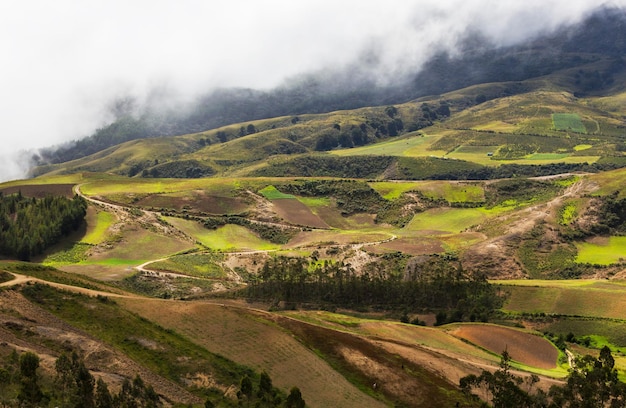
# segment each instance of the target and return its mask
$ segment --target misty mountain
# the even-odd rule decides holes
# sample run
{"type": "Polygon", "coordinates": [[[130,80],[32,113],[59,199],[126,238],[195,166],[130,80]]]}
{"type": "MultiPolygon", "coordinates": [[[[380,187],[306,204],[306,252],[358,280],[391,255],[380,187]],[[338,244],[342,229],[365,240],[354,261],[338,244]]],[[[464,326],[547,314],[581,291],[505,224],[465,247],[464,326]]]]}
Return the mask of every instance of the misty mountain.
{"type": "MultiPolygon", "coordinates": [[[[475,33],[470,33],[459,42],[460,55],[453,55],[446,51],[437,54],[424,65],[420,71],[384,85],[368,74],[368,60],[358,61],[342,71],[328,71],[305,74],[269,91],[246,89],[218,89],[200,97],[184,109],[163,108],[150,104],[138,111],[131,98],[125,97],[112,103],[115,121],[97,130],[90,136],[63,146],[46,149],[40,153],[39,163],[60,163],[86,156],[126,141],[159,136],[171,136],[198,132],[230,124],[280,116],[330,112],[337,110],[401,103],[428,95],[434,95],[477,84],[494,82],[519,81],[562,72],[558,84],[577,95],[586,95],[608,90],[615,85],[614,76],[626,70],[623,57],[626,53],[626,17],[624,10],[616,8],[602,8],[579,24],[561,28],[557,31],[514,46],[497,48],[475,33]]],[[[524,92],[524,87],[507,87],[506,93],[524,92]]],[[[488,100],[503,95],[485,95],[488,100]]]]}

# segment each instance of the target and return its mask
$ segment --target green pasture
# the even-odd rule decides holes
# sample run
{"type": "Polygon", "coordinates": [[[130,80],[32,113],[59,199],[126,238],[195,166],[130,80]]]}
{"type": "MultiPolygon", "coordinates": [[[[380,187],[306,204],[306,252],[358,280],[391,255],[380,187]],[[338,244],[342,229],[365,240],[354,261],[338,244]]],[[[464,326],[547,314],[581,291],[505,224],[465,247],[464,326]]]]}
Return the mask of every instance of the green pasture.
{"type": "Polygon", "coordinates": [[[581,281],[541,281],[530,280],[526,281],[501,281],[503,290],[510,294],[503,308],[505,312],[522,313],[539,313],[619,319],[624,318],[624,310],[626,310],[626,286],[622,282],[585,280],[581,281]]]}
{"type": "Polygon", "coordinates": [[[197,190],[201,190],[209,194],[225,196],[231,196],[236,192],[242,189],[258,190],[270,183],[278,184],[285,181],[279,178],[264,178],[260,179],[248,178],[210,178],[190,179],[126,178],[120,177],[116,178],[96,179],[87,182],[81,186],[81,191],[88,196],[97,195],[103,196],[126,195],[132,194],[136,195],[159,194],[169,194],[197,190]]]}
{"type": "Polygon", "coordinates": [[[472,162],[487,166],[496,166],[500,164],[498,161],[494,160],[490,154],[495,152],[499,146],[474,146],[462,145],[446,155],[445,157],[472,162]]]}
{"type": "Polygon", "coordinates": [[[557,163],[579,164],[584,163],[592,164],[599,160],[601,156],[589,156],[567,155],[560,158],[556,158],[557,156],[561,157],[561,154],[547,154],[547,157],[555,157],[553,158],[545,158],[541,156],[544,154],[533,154],[529,158],[509,160],[500,160],[496,162],[499,164],[514,164],[537,165],[557,163]]]}
{"type": "Polygon", "coordinates": [[[622,236],[611,236],[603,243],[593,243],[585,242],[576,244],[579,252],[575,262],[582,263],[586,263],[598,265],[609,265],[626,261],[626,237],[622,236]]]}
{"type": "Polygon", "coordinates": [[[608,345],[613,349],[626,347],[626,330],[624,330],[624,322],[619,320],[582,318],[568,317],[566,318],[556,319],[546,325],[543,330],[558,334],[565,336],[570,332],[578,338],[585,337],[590,337],[592,341],[591,346],[599,349],[604,345],[608,345]]]}
{"type": "Polygon", "coordinates": [[[503,211],[503,207],[498,207],[493,209],[475,208],[434,208],[415,215],[411,221],[405,228],[405,230],[412,231],[431,230],[452,233],[459,233],[468,228],[479,224],[503,211]]]}
{"type": "Polygon", "coordinates": [[[261,239],[255,234],[246,228],[238,225],[228,224],[219,228],[212,230],[205,228],[198,222],[172,217],[166,217],[167,221],[187,234],[203,245],[214,250],[226,251],[247,250],[275,250],[280,248],[280,246],[261,239]]]}
{"type": "Polygon", "coordinates": [[[564,225],[569,225],[578,217],[579,203],[577,202],[571,201],[566,203],[559,211],[559,224],[564,225]]]}
{"type": "Polygon", "coordinates": [[[388,200],[394,200],[400,197],[404,193],[412,190],[416,190],[420,182],[398,182],[379,181],[375,182],[370,182],[369,185],[371,187],[375,190],[384,198],[388,200]]]}
{"type": "Polygon", "coordinates": [[[588,133],[579,115],[574,113],[554,113],[552,117],[554,128],[559,131],[570,131],[578,133],[588,133]]]}
{"type": "Polygon", "coordinates": [[[297,197],[298,201],[299,201],[309,208],[315,213],[315,210],[321,207],[327,207],[331,206],[331,202],[330,198],[326,197],[297,197]]]}
{"type": "Polygon", "coordinates": [[[426,135],[420,134],[414,135],[373,144],[365,146],[348,149],[344,149],[334,150],[329,153],[340,156],[357,156],[366,155],[389,156],[402,156],[417,157],[433,155],[436,156],[441,156],[445,155],[446,151],[436,151],[430,150],[431,145],[439,138],[439,134],[426,135]]]}
{"type": "Polygon", "coordinates": [[[369,185],[379,193],[383,197],[388,200],[393,200],[398,198],[404,193],[411,191],[418,191],[428,198],[436,200],[442,199],[448,202],[454,203],[467,202],[482,202],[484,199],[484,191],[481,185],[470,183],[461,183],[441,181],[392,182],[382,181],[380,182],[370,182],[369,185]]]}
{"type": "Polygon", "coordinates": [[[78,174],[58,175],[49,175],[36,178],[27,179],[19,180],[14,180],[2,183],[0,183],[0,187],[3,188],[22,185],[57,184],[77,184],[83,181],[83,174],[77,173],[78,174]]]}
{"type": "Polygon", "coordinates": [[[105,241],[108,229],[113,225],[116,219],[114,215],[105,211],[99,211],[93,216],[88,216],[87,222],[88,224],[87,234],[80,241],[87,244],[97,245],[105,241]]]}
{"type": "Polygon", "coordinates": [[[419,183],[417,190],[429,198],[436,200],[442,199],[450,203],[474,203],[484,201],[484,190],[481,184],[448,182],[440,181],[436,182],[430,181],[419,183]]]}
{"type": "Polygon", "coordinates": [[[559,161],[568,157],[569,157],[569,155],[565,153],[535,153],[530,155],[526,158],[529,160],[536,161],[559,161]]]}
{"type": "Polygon", "coordinates": [[[151,270],[165,271],[206,278],[212,278],[217,279],[227,277],[222,267],[217,263],[219,256],[215,254],[185,254],[171,257],[163,261],[160,261],[149,264],[147,268],[151,270]]]}
{"type": "Polygon", "coordinates": [[[275,186],[271,185],[270,185],[260,190],[259,189],[259,193],[269,200],[284,199],[292,199],[296,197],[292,195],[280,192],[275,186]]]}

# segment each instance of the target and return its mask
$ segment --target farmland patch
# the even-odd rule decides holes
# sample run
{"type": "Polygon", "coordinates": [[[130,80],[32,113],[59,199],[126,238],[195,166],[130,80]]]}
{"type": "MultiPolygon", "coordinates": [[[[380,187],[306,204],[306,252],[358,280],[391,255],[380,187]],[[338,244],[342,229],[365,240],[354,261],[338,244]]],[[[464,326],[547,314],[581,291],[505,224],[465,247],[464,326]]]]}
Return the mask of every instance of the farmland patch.
{"type": "Polygon", "coordinates": [[[469,324],[467,325],[460,325],[451,331],[452,334],[458,337],[469,341],[496,354],[500,354],[506,350],[510,355],[512,359],[525,365],[542,369],[552,369],[557,368],[558,350],[552,343],[541,337],[530,333],[501,326],[481,324],[469,324]]]}
{"type": "Polygon", "coordinates": [[[588,133],[579,115],[570,113],[554,113],[552,117],[554,128],[559,131],[571,131],[577,133],[588,133]]]}
{"type": "Polygon", "coordinates": [[[576,262],[600,265],[609,265],[626,261],[626,237],[620,236],[613,236],[606,238],[597,238],[590,242],[577,243],[578,253],[576,258],[576,262]]]}
{"type": "Polygon", "coordinates": [[[288,222],[295,225],[299,225],[316,228],[328,228],[329,226],[318,216],[311,212],[311,211],[308,207],[298,200],[294,198],[284,198],[280,199],[275,199],[272,201],[274,205],[274,209],[279,216],[288,222]]]}

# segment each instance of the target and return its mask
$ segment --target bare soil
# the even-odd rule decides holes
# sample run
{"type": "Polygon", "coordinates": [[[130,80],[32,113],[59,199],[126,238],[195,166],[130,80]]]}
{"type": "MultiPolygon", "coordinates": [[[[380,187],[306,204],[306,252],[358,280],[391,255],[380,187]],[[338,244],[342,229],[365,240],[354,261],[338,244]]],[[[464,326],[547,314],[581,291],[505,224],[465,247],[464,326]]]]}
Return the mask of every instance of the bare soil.
{"type": "Polygon", "coordinates": [[[278,199],[272,201],[274,209],[279,216],[289,223],[296,225],[300,225],[315,228],[329,228],[328,224],[319,217],[311,212],[311,210],[305,205],[296,199],[278,199]]]}
{"type": "Polygon", "coordinates": [[[74,193],[73,188],[74,184],[43,184],[41,185],[28,185],[14,186],[0,189],[0,193],[7,195],[21,192],[23,196],[41,198],[51,195],[60,195],[68,197],[73,197],[74,193]]]}
{"type": "Polygon", "coordinates": [[[543,369],[552,369],[557,367],[558,351],[550,342],[539,336],[505,327],[493,325],[464,325],[450,332],[455,336],[465,339],[477,345],[497,354],[501,354],[505,350],[509,353],[512,359],[526,365],[543,369]]]}

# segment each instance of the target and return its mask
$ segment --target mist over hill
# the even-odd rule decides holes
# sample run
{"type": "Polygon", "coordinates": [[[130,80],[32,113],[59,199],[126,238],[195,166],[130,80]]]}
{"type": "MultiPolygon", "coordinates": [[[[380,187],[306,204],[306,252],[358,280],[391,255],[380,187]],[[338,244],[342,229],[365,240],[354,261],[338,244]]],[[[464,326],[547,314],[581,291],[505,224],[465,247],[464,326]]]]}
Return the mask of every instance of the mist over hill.
{"type": "MultiPolygon", "coordinates": [[[[509,81],[521,81],[562,71],[561,81],[555,84],[577,95],[587,95],[604,92],[620,85],[613,78],[626,69],[623,57],[626,51],[626,16],[623,9],[615,7],[603,7],[578,24],[561,27],[554,32],[544,34],[519,44],[499,47],[479,33],[472,32],[457,41],[455,46],[460,52],[442,51],[426,62],[419,71],[382,80],[370,71],[379,56],[374,52],[343,68],[313,72],[289,79],[280,86],[270,90],[258,90],[247,88],[228,88],[216,89],[185,104],[173,104],[164,102],[171,94],[155,91],[153,97],[142,104],[134,95],[125,95],[110,101],[109,111],[114,120],[96,131],[89,137],[60,146],[43,149],[35,159],[37,164],[60,163],[86,156],[126,141],[151,137],[179,135],[198,132],[229,124],[280,116],[329,112],[345,109],[401,103],[428,95],[435,95],[476,84],[509,81]]],[[[502,92],[510,94],[525,91],[522,86],[508,88],[502,92]]],[[[504,95],[484,95],[489,99],[504,95]]]]}

